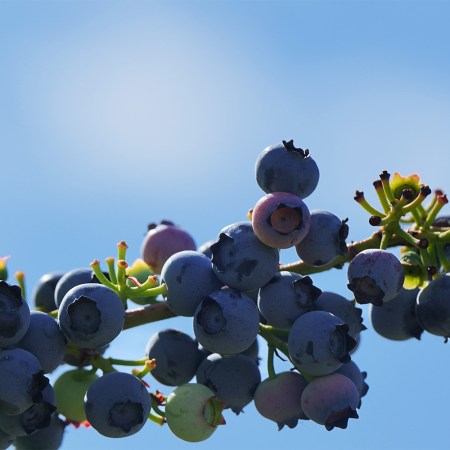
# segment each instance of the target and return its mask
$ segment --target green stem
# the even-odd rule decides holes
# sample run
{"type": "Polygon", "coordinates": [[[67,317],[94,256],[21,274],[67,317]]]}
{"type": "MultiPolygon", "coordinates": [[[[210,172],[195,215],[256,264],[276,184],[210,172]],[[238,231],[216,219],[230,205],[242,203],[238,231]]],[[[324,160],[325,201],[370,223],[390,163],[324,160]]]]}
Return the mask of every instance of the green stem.
{"type": "Polygon", "coordinates": [[[429,195],[430,191],[427,186],[427,192],[423,189],[420,190],[420,192],[413,201],[403,207],[403,214],[406,214],[416,209],[420,206],[421,206],[426,197],[429,195]]]}
{"type": "Polygon", "coordinates": [[[430,267],[431,265],[429,255],[427,249],[421,249],[423,248],[419,249],[419,253],[421,258],[422,265],[426,268],[430,267]]]}
{"type": "Polygon", "coordinates": [[[415,223],[416,223],[417,227],[420,227],[422,224],[422,219],[423,221],[421,214],[417,211],[419,210],[413,210],[412,209],[411,214],[413,218],[415,223]]]}
{"type": "Polygon", "coordinates": [[[148,419],[158,424],[158,425],[162,425],[166,422],[165,421],[164,417],[157,416],[151,413],[150,413],[148,417],[148,419]]]}
{"type": "Polygon", "coordinates": [[[381,218],[385,216],[385,214],[376,209],[371,205],[368,202],[365,198],[363,192],[357,191],[357,192],[354,198],[362,208],[368,212],[369,214],[374,215],[381,217],[381,218]]]}
{"type": "Polygon", "coordinates": [[[423,228],[429,228],[442,208],[447,202],[447,200],[445,196],[438,196],[437,200],[433,207],[429,213],[423,225],[423,228]]]}
{"type": "Polygon", "coordinates": [[[163,417],[165,417],[165,412],[160,409],[159,406],[158,402],[153,398],[152,394],[150,394],[151,400],[151,406],[155,413],[160,416],[163,417]]]}
{"type": "Polygon", "coordinates": [[[439,266],[439,262],[438,260],[437,253],[436,244],[430,244],[427,248],[429,259],[431,265],[437,267],[439,266]]]}
{"type": "Polygon", "coordinates": [[[101,355],[98,355],[91,359],[91,363],[94,368],[102,370],[105,373],[113,372],[118,371],[112,366],[116,365],[127,366],[135,366],[144,365],[148,358],[144,358],[137,360],[126,360],[111,358],[105,358],[101,355]]]}
{"type": "Polygon", "coordinates": [[[379,248],[383,250],[385,250],[388,248],[389,242],[390,239],[392,235],[388,232],[384,232],[381,240],[379,248]]]}
{"type": "Polygon", "coordinates": [[[290,328],[286,328],[276,327],[269,325],[265,325],[261,324],[267,331],[276,335],[288,336],[290,332],[290,328]]]}
{"type": "Polygon", "coordinates": [[[376,180],[373,184],[374,186],[380,202],[382,206],[385,213],[387,214],[390,210],[390,206],[385,193],[383,187],[381,180],[376,180]]]}
{"type": "Polygon", "coordinates": [[[274,346],[272,347],[279,349],[290,361],[290,358],[287,343],[279,338],[272,334],[271,327],[260,323],[259,326],[259,335],[265,339],[268,343],[268,344],[274,346]]]}
{"type": "Polygon", "coordinates": [[[155,297],[159,295],[167,296],[167,288],[164,283],[160,285],[155,287],[150,281],[150,277],[145,283],[138,287],[132,287],[128,286],[127,294],[130,299],[138,297],[155,297]]]}
{"type": "Polygon", "coordinates": [[[391,203],[396,201],[396,200],[391,189],[389,181],[391,175],[386,172],[384,176],[381,179],[384,191],[385,191],[386,196],[391,203]]]}
{"type": "Polygon", "coordinates": [[[15,273],[15,277],[19,286],[21,290],[21,294],[24,300],[25,298],[26,300],[26,293],[25,284],[24,279],[25,281],[25,276],[24,272],[20,271],[15,273]]]}
{"type": "Polygon", "coordinates": [[[442,195],[442,193],[435,192],[433,196],[433,197],[429,203],[424,209],[425,209],[425,214],[424,216],[425,218],[434,207],[437,202],[439,194],[440,195],[442,195]]]}
{"type": "Polygon", "coordinates": [[[417,209],[419,213],[421,218],[424,219],[426,218],[427,214],[426,210],[423,205],[424,204],[420,204],[417,209]]]}
{"type": "Polygon", "coordinates": [[[412,246],[416,248],[417,248],[419,244],[419,240],[418,240],[414,238],[400,227],[399,227],[395,230],[395,234],[403,239],[412,246]]]}
{"type": "Polygon", "coordinates": [[[276,374],[274,366],[274,357],[275,349],[273,345],[269,344],[268,347],[268,356],[267,365],[268,375],[271,379],[275,378],[276,374]]]}
{"type": "Polygon", "coordinates": [[[112,365],[131,366],[141,366],[145,365],[148,359],[147,357],[136,360],[127,360],[112,358],[107,358],[107,359],[112,365]]]}
{"type": "Polygon", "coordinates": [[[117,263],[117,291],[125,307],[128,298],[128,294],[129,286],[127,285],[126,274],[126,270],[128,266],[125,260],[119,260],[117,263]]]}
{"type": "Polygon", "coordinates": [[[107,278],[103,273],[100,267],[100,261],[98,260],[94,260],[90,265],[99,281],[104,285],[108,287],[118,293],[118,290],[117,285],[114,284],[109,280],[107,278]]]}
{"type": "Polygon", "coordinates": [[[126,260],[126,254],[128,247],[128,246],[125,241],[122,241],[117,244],[118,250],[118,260],[126,260]]]}
{"type": "Polygon", "coordinates": [[[108,267],[108,271],[111,282],[116,285],[117,283],[117,279],[115,269],[115,261],[113,257],[109,257],[105,259],[105,261],[108,267]]]}

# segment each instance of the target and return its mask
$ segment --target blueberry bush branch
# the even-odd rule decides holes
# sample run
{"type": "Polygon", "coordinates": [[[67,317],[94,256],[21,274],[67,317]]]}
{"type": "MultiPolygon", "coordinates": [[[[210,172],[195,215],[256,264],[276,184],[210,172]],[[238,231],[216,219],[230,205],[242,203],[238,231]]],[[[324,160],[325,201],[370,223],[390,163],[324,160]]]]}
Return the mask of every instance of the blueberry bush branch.
{"type": "Polygon", "coordinates": [[[59,431],[54,433],[60,445],[65,425],[91,424],[99,433],[112,438],[126,437],[140,431],[146,423],[166,424],[174,435],[191,443],[206,440],[225,420],[222,413],[227,409],[238,415],[252,400],[261,416],[276,423],[279,428],[293,428],[306,417],[329,430],[347,427],[349,419],[356,419],[367,389],[366,376],[351,358],[359,343],[360,333],[365,330],[360,304],[371,304],[370,316],[374,331],[389,340],[419,339],[424,331],[444,338],[445,343],[450,336],[450,217],[441,215],[448,199],[441,190],[432,191],[416,174],[405,177],[384,170],[373,183],[379,205],[371,205],[361,190],[353,197],[368,215],[368,225],[376,229],[365,239],[350,243],[348,219],[342,220],[329,211],[308,209],[307,198],[319,183],[319,169],[309,150],[296,147],[290,139],[264,149],[255,162],[256,181],[264,193],[249,212],[246,220],[224,226],[214,240],[198,248],[190,234],[168,220],[150,224],[142,245],[141,257],[131,263],[127,259],[128,246],[124,240],[117,243],[117,257],[106,257],[106,272],[96,258],[88,268],[44,275],[33,293],[34,312],[27,306],[23,272],[15,273],[16,285],[7,284],[6,256],[0,259],[0,348],[6,357],[0,360],[0,378],[7,379],[0,391],[0,429],[9,435],[23,434],[21,414],[26,414],[32,435],[56,422],[59,431]],[[125,330],[174,317],[184,317],[191,321],[194,336],[169,327],[151,335],[142,358],[126,359],[104,356],[117,336],[125,330]],[[333,292],[322,291],[310,276],[345,267],[351,300],[333,292]],[[46,375],[62,364],[76,367],[63,373],[55,382],[55,398],[46,375]],[[298,261],[280,265],[280,251],[294,247],[299,257],[298,261]],[[267,379],[261,379],[259,343],[266,343],[267,379]],[[171,388],[169,395],[149,391],[148,378],[171,388]],[[277,373],[275,357],[287,368],[277,373]],[[16,417],[13,428],[3,416],[16,417]],[[44,421],[34,420],[45,414],[44,421]]]}

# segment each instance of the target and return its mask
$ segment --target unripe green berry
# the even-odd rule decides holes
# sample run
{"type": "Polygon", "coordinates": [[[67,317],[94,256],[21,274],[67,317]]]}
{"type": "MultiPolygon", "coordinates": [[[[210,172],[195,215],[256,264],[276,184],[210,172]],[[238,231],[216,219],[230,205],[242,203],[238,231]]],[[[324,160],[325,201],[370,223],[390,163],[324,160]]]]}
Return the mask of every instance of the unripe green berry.
{"type": "Polygon", "coordinates": [[[84,407],[84,397],[88,388],[92,382],[99,378],[98,374],[80,369],[75,369],[63,373],[55,382],[53,387],[56,397],[57,410],[68,419],[72,421],[79,422],[86,420],[86,417],[84,407]]]}
{"type": "Polygon", "coordinates": [[[203,385],[195,383],[189,383],[180,386],[176,389],[168,396],[165,409],[167,423],[171,431],[179,438],[189,442],[199,442],[205,440],[213,434],[219,424],[223,424],[224,420],[221,414],[224,408],[224,403],[219,400],[209,388],[203,385]]]}

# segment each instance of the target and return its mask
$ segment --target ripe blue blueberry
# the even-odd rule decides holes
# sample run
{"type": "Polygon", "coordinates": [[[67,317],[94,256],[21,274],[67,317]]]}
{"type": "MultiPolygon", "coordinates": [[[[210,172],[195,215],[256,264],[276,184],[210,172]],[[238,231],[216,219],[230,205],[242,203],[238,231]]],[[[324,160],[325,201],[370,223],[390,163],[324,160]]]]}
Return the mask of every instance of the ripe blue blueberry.
{"type": "Polygon", "coordinates": [[[161,272],[161,277],[167,288],[167,294],[164,300],[171,311],[178,315],[190,317],[194,315],[196,309],[204,297],[223,286],[217,277],[212,267],[210,258],[199,252],[186,250],[176,253],[169,258],[164,265],[161,272]]]}
{"type": "Polygon", "coordinates": [[[365,380],[366,380],[367,376],[367,372],[361,371],[356,363],[352,360],[347,363],[343,364],[335,373],[339,373],[346,376],[352,381],[353,381],[360,395],[360,399],[357,408],[360,408],[361,404],[361,399],[368,393],[369,387],[365,380]]]}
{"type": "Polygon", "coordinates": [[[327,311],[342,319],[342,321],[348,325],[349,329],[349,334],[352,338],[356,339],[360,332],[365,330],[366,328],[363,324],[362,312],[361,308],[356,307],[355,302],[335,293],[327,291],[323,291],[315,303],[316,310],[327,311]]]}
{"type": "Polygon", "coordinates": [[[59,418],[57,414],[53,414],[52,418],[49,426],[38,430],[34,434],[23,436],[17,436],[14,441],[15,450],[58,450],[61,446],[63,439],[65,429],[67,425],[63,420],[59,418]]]}
{"type": "Polygon", "coordinates": [[[196,311],[193,324],[195,336],[201,345],[212,353],[229,354],[234,354],[242,352],[249,348],[254,342],[257,336],[259,327],[259,312],[253,300],[241,292],[230,288],[226,287],[212,293],[201,302],[196,311]]]}
{"type": "Polygon", "coordinates": [[[264,149],[257,159],[255,170],[257,183],[265,193],[278,192],[287,192],[298,196],[303,199],[310,195],[315,189],[319,180],[319,170],[316,163],[307,150],[296,148],[291,140],[270,146],[264,149]]]}
{"type": "Polygon", "coordinates": [[[77,268],[65,273],[58,281],[55,287],[54,296],[55,300],[56,308],[58,308],[67,292],[74,287],[82,284],[93,283],[97,283],[99,282],[92,269],[84,268],[77,268]]]}
{"type": "Polygon", "coordinates": [[[40,311],[47,312],[53,311],[57,309],[57,306],[55,302],[55,289],[58,282],[65,274],[62,272],[53,272],[45,274],[39,279],[37,284],[34,289],[32,295],[32,299],[34,304],[40,311]]]}
{"type": "Polygon", "coordinates": [[[321,290],[313,285],[312,279],[308,276],[304,277],[298,274],[285,271],[280,271],[270,281],[259,290],[258,299],[258,306],[261,313],[265,320],[272,326],[283,328],[289,328],[299,316],[315,308],[314,304],[321,294],[321,290]]]}
{"type": "Polygon", "coordinates": [[[346,254],[348,249],[345,241],[348,236],[349,229],[346,220],[341,220],[336,216],[329,212],[321,210],[312,210],[309,229],[306,235],[296,246],[296,251],[298,255],[305,263],[316,266],[324,265],[331,261],[338,256],[346,254]]]}
{"type": "Polygon", "coordinates": [[[419,323],[425,330],[434,335],[446,337],[446,341],[450,336],[450,273],[446,273],[433,280],[424,288],[420,291],[417,297],[416,316],[419,323]]]}
{"type": "Polygon", "coordinates": [[[0,348],[6,348],[15,346],[20,339],[24,336],[29,326],[30,318],[30,311],[28,306],[22,297],[20,286],[10,285],[4,281],[0,281],[0,348]]]}
{"type": "Polygon", "coordinates": [[[31,311],[29,328],[23,338],[17,343],[17,347],[27,350],[35,355],[39,360],[42,366],[44,373],[49,373],[56,369],[63,361],[64,356],[67,344],[65,336],[61,331],[56,320],[52,317],[45,313],[37,311],[31,311]]]}
{"type": "Polygon", "coordinates": [[[278,269],[279,257],[279,251],[266,245],[257,238],[253,230],[252,224],[248,222],[240,222],[230,225],[222,229],[216,242],[211,247],[213,268],[219,280],[225,285],[243,291],[250,291],[259,288],[265,284],[274,276],[278,269]]]}
{"type": "Polygon", "coordinates": [[[40,429],[45,428],[50,425],[51,419],[56,409],[55,395],[51,385],[47,385],[43,392],[43,401],[34,404],[21,414],[13,415],[0,414],[0,429],[1,429],[11,435],[20,436],[30,435],[40,429]]]}
{"type": "Polygon", "coordinates": [[[89,283],[77,286],[71,289],[65,296],[59,308],[58,313],[59,325],[66,338],[74,344],[80,347],[94,349],[104,346],[109,343],[118,336],[122,329],[125,321],[125,312],[123,304],[119,296],[111,289],[103,285],[94,283],[89,283]]]}
{"type": "Polygon", "coordinates": [[[50,381],[44,376],[40,362],[34,355],[27,351],[20,348],[13,348],[11,349],[5,349],[0,351],[0,378],[2,381],[0,384],[0,413],[10,415],[17,415],[23,413],[35,403],[43,402],[43,391],[50,381]]]}
{"type": "Polygon", "coordinates": [[[225,402],[226,407],[231,409],[234,413],[239,414],[245,406],[249,404],[253,399],[254,393],[261,380],[261,375],[255,360],[242,354],[231,355],[225,356],[214,353],[203,360],[199,366],[196,374],[197,382],[209,387],[219,399],[225,402]]]}
{"type": "Polygon", "coordinates": [[[356,255],[349,264],[347,273],[348,279],[348,287],[353,293],[357,302],[361,304],[371,303],[377,306],[379,306],[395,297],[403,286],[405,275],[401,264],[397,257],[388,251],[380,249],[368,249],[361,252],[356,255]]]}
{"type": "Polygon", "coordinates": [[[288,348],[292,361],[299,371],[314,376],[320,376],[330,374],[340,367],[344,363],[350,361],[350,357],[349,352],[356,344],[355,340],[348,334],[349,327],[338,317],[328,312],[322,311],[311,311],[300,316],[294,323],[289,333],[288,340],[288,348]]]}
{"type": "Polygon", "coordinates": [[[87,419],[92,426],[101,434],[108,437],[117,438],[129,436],[138,432],[145,424],[150,411],[151,404],[149,395],[143,383],[136,377],[130,374],[122,372],[112,372],[104,375],[93,382],[89,387],[85,396],[85,410],[87,419]]]}
{"type": "Polygon", "coordinates": [[[419,340],[424,330],[418,322],[416,315],[416,300],[419,292],[419,288],[410,290],[403,288],[393,299],[379,307],[371,305],[370,312],[371,323],[376,332],[387,339],[398,341],[406,340],[414,337],[419,340]]]}
{"type": "Polygon", "coordinates": [[[186,334],[178,330],[172,329],[167,329],[158,332],[153,335],[148,342],[146,348],[146,354],[148,358],[156,360],[156,367],[151,371],[151,375],[162,384],[169,386],[179,386],[188,382],[193,378],[200,363],[205,356],[200,350],[196,341],[186,334]]]}

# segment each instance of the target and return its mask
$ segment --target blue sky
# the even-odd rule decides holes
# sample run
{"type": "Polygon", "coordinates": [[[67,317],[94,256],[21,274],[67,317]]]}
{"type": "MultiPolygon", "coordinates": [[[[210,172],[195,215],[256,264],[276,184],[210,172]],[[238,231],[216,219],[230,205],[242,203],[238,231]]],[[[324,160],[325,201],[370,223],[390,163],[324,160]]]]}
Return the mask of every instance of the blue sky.
{"type": "MultiPolygon", "coordinates": [[[[450,133],[450,59],[449,2],[441,1],[43,1],[0,1],[0,143],[3,212],[0,224],[0,255],[11,255],[10,271],[25,270],[28,292],[44,272],[87,266],[93,260],[115,255],[117,241],[127,240],[130,259],[137,258],[147,223],[169,218],[191,232],[198,244],[214,238],[223,226],[243,219],[262,194],[254,178],[254,164],[263,147],[291,138],[299,146],[309,148],[322,173],[317,190],[305,201],[311,209],[325,209],[349,220],[350,240],[362,239],[374,231],[353,198],[356,189],[365,191],[369,199],[375,199],[372,183],[383,169],[404,174],[418,172],[430,188],[448,188],[450,133]]],[[[295,429],[278,432],[275,425],[258,416],[251,405],[240,416],[226,415],[227,425],[197,448],[239,448],[258,449],[300,447],[306,449],[447,449],[448,349],[438,337],[424,336],[421,342],[388,343],[371,330],[366,308],[364,312],[368,328],[353,359],[368,373],[369,392],[360,411],[360,419],[351,421],[348,429],[329,432],[312,423],[302,423],[295,429]]],[[[193,447],[172,437],[168,429],[149,424],[138,435],[117,442],[99,436],[92,430],[67,430],[63,448],[123,448],[134,445],[175,450],[193,447]]],[[[111,356],[142,357],[148,338],[161,327],[178,327],[190,332],[189,320],[174,319],[123,333],[111,349],[111,356]]],[[[350,297],[343,270],[313,278],[320,287],[350,297]]],[[[293,261],[293,252],[285,252],[282,261],[293,261]]]]}

